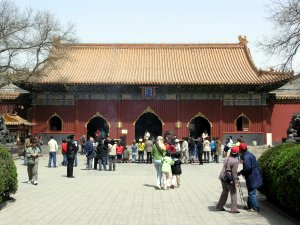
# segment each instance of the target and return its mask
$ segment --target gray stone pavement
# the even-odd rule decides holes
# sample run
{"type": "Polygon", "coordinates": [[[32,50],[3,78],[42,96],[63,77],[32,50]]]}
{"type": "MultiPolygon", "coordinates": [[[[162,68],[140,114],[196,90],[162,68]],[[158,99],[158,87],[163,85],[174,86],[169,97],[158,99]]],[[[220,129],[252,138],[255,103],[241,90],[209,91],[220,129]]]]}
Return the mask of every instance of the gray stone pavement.
{"type": "MultiPolygon", "coordinates": [[[[35,186],[27,183],[28,178],[25,166],[21,165],[21,159],[15,160],[18,170],[19,187],[18,192],[14,195],[15,201],[6,205],[0,212],[0,225],[19,225],[35,224],[39,225],[66,224],[79,225],[83,224],[128,225],[153,225],[157,224],[161,225],[168,224],[176,225],[217,224],[223,225],[236,224],[261,224],[284,225],[297,224],[297,222],[267,202],[263,196],[259,196],[261,210],[260,214],[247,212],[242,209],[241,199],[237,198],[241,214],[232,214],[228,212],[230,205],[230,197],[227,203],[225,212],[214,211],[221,191],[221,183],[217,178],[223,164],[215,164],[211,163],[201,166],[197,164],[191,165],[183,165],[182,186],[178,189],[165,191],[154,189],[155,179],[155,170],[153,164],[117,164],[117,170],[114,172],[94,170],[85,170],[85,156],[79,156],[79,166],[74,168],[75,179],[66,179],[66,167],[48,168],[47,163],[48,158],[46,154],[41,159],[39,165],[39,184],[35,186]]],[[[242,182],[244,197],[248,196],[243,179],[242,182]]],[[[59,163],[62,155],[58,155],[59,163]]]]}

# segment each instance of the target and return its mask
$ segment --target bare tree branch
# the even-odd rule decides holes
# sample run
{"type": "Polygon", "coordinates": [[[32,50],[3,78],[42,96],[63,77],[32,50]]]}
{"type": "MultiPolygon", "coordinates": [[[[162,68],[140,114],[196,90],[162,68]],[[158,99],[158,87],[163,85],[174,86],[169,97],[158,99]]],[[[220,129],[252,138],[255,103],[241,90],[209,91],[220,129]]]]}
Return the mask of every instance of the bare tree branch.
{"type": "Polygon", "coordinates": [[[272,0],[268,8],[270,15],[268,19],[273,25],[274,34],[271,36],[266,38],[263,42],[259,43],[260,47],[268,54],[271,56],[275,56],[279,57],[282,62],[280,66],[282,70],[291,69],[293,65],[294,59],[298,55],[298,51],[300,43],[300,0],[272,0]]]}
{"type": "Polygon", "coordinates": [[[21,81],[26,82],[33,78],[36,79],[46,74],[42,72],[57,68],[56,63],[61,60],[67,57],[67,48],[62,48],[59,50],[55,50],[54,41],[52,40],[58,40],[61,45],[75,42],[75,26],[69,23],[64,26],[59,21],[54,15],[46,11],[35,11],[31,9],[20,10],[12,1],[6,0],[0,0],[0,85],[13,81],[21,81]]]}

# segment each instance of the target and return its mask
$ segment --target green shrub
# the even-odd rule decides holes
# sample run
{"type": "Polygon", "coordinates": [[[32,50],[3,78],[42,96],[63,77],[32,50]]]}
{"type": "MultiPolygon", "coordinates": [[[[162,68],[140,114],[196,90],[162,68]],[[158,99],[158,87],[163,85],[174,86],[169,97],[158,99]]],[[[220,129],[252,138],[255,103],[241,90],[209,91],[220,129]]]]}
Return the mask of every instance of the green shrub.
{"type": "Polygon", "coordinates": [[[264,184],[262,191],[266,196],[268,200],[278,205],[293,214],[299,217],[300,211],[300,144],[282,144],[277,146],[266,151],[259,159],[259,164],[262,173],[264,184]]]}
{"type": "Polygon", "coordinates": [[[17,190],[18,186],[17,175],[17,170],[14,162],[11,155],[8,151],[7,149],[0,145],[0,203],[8,199],[10,194],[14,194],[17,190]]]}

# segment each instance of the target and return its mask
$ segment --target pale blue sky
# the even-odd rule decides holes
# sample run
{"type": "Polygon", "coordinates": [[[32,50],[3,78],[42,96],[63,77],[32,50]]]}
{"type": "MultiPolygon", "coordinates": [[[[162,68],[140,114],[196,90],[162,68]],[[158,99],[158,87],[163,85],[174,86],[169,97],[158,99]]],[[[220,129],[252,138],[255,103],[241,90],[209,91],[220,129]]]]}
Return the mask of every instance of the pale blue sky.
{"type": "Polygon", "coordinates": [[[266,5],[270,3],[270,0],[254,0],[248,1],[244,0],[207,0],[203,1],[199,0],[84,0],[86,1],[74,0],[14,0],[18,6],[29,6],[35,9],[46,9],[53,13],[64,23],[69,21],[75,24],[79,41],[86,43],[234,43],[238,42],[238,35],[246,35],[249,42],[249,47],[256,66],[259,68],[267,69],[275,64],[276,59],[269,61],[267,55],[258,48],[257,43],[272,32],[272,25],[265,19],[269,15],[266,5]]]}

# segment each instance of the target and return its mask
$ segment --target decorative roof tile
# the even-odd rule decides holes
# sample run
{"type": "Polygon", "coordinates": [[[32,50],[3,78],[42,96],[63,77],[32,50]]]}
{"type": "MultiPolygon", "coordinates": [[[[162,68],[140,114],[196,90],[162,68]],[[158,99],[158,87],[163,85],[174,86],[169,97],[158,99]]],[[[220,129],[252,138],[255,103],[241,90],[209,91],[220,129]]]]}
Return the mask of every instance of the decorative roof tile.
{"type": "Polygon", "coordinates": [[[300,75],[296,75],[298,76],[295,76],[287,83],[281,87],[269,93],[274,94],[275,94],[275,98],[278,99],[282,100],[286,99],[289,100],[296,99],[300,99],[300,75]]]}
{"type": "Polygon", "coordinates": [[[6,113],[5,112],[2,116],[6,125],[11,125],[9,126],[16,125],[20,125],[31,126],[35,125],[35,124],[28,121],[24,119],[16,114],[6,113]]]}
{"type": "Polygon", "coordinates": [[[232,44],[77,44],[65,46],[69,51],[67,60],[62,61],[56,70],[53,70],[37,82],[45,84],[58,84],[62,83],[69,84],[132,85],[251,85],[270,84],[289,79],[293,76],[291,72],[279,72],[259,70],[255,67],[245,41],[241,40],[240,43],[232,44]]]}

